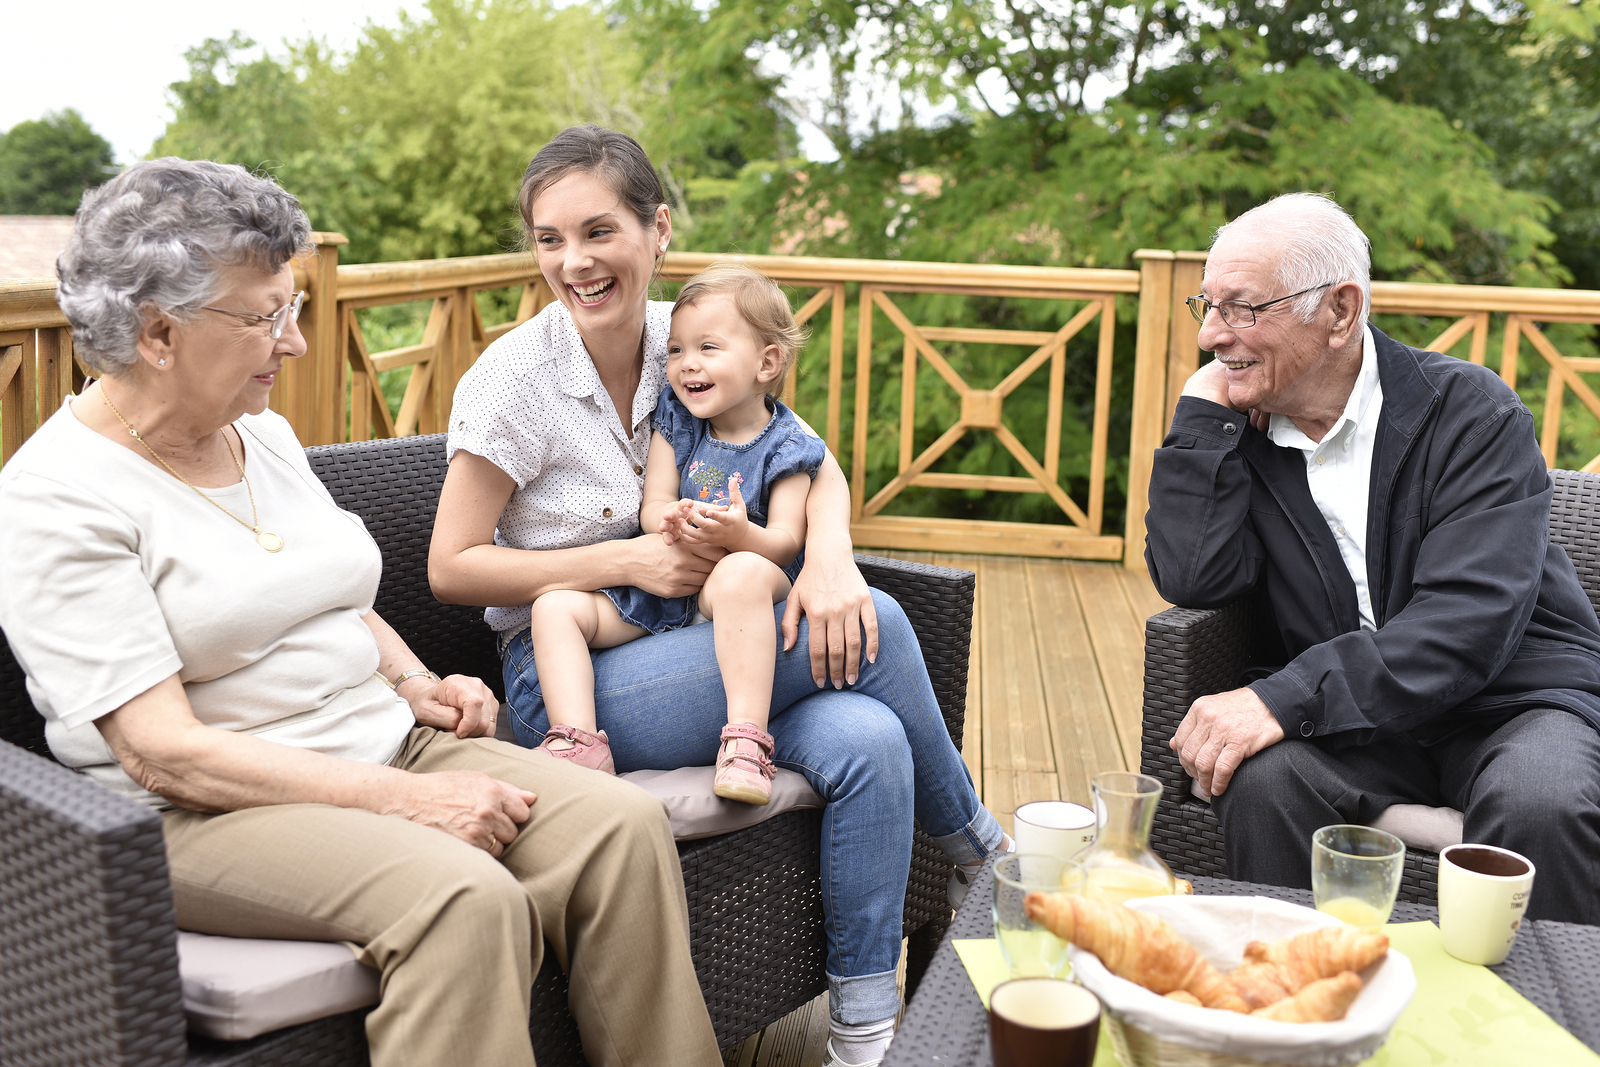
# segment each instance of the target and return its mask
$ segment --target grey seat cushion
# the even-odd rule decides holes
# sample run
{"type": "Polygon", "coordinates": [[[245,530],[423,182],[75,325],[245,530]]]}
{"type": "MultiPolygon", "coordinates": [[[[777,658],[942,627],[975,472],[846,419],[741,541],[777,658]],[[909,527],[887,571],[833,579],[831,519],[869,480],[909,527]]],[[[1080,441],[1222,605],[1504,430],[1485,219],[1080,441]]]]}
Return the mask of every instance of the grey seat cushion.
{"type": "MultiPolygon", "coordinates": [[[[675,840],[683,841],[715,836],[751,826],[791,810],[824,807],[824,801],[798,772],[780,768],[776,772],[772,797],[766,806],[755,806],[716,797],[712,791],[715,770],[711,767],[692,767],[673,770],[641,770],[624,773],[620,777],[657,796],[666,805],[675,840]]],[[[496,739],[516,744],[506,705],[502,704],[497,719],[496,739]]]]}
{"type": "Polygon", "coordinates": [[[218,1039],[243,1040],[277,1029],[375,1004],[379,998],[378,971],[358,963],[354,950],[345,943],[232,938],[180,931],[178,935],[179,970],[185,1012],[190,1030],[218,1039]]]}
{"type": "Polygon", "coordinates": [[[776,770],[771,800],[763,807],[717,797],[712,791],[715,772],[714,767],[688,767],[674,770],[642,770],[625,773],[619,777],[657,796],[666,805],[675,839],[681,841],[715,836],[752,826],[790,810],[824,807],[824,802],[799,772],[780,768],[776,770]]]}

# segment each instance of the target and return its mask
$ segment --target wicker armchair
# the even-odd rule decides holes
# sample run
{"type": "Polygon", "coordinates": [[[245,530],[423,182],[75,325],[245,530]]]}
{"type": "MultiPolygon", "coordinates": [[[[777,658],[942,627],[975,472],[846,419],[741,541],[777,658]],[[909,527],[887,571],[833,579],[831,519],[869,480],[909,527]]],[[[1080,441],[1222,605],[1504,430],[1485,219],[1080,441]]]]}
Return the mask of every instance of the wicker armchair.
{"type": "MultiPolygon", "coordinates": [[[[39,717],[8,647],[0,640],[0,1061],[11,1067],[105,1065],[359,1065],[367,1062],[361,1011],[334,1016],[236,1043],[187,1035],[179,986],[174,919],[159,818],[155,811],[111,793],[49,760],[39,717]]],[[[679,843],[689,907],[693,956],[719,1041],[727,1048],[804,1004],[826,989],[820,878],[820,811],[801,809],[724,836],[679,843]]],[[[426,584],[426,556],[444,465],[442,435],[308,449],[313,467],[342,506],[361,514],[383,551],[385,575],[376,607],[427,663],[439,670],[478,674],[499,689],[499,662],[479,609],[439,605],[426,584]]],[[[857,557],[868,582],[900,601],[918,634],[946,723],[958,747],[962,738],[974,578],[968,573],[892,560],[857,557]]],[[[919,829],[905,904],[903,932],[909,938],[908,987],[918,981],[951,918],[944,892],[950,865],[919,829]]],[[[535,983],[530,1029],[541,1065],[584,1063],[575,1025],[566,1009],[566,981],[549,952],[535,983]]]]}
{"type": "MultiPolygon", "coordinates": [[[[1261,627],[1266,613],[1252,593],[1215,610],[1172,608],[1149,619],[1146,628],[1145,677],[1141,770],[1162,780],[1165,794],[1152,830],[1152,846],[1178,871],[1193,875],[1226,877],[1221,828],[1210,806],[1190,794],[1191,780],[1167,744],[1193,701],[1201,696],[1236,688],[1241,674],[1250,666],[1272,661],[1261,650],[1270,649],[1277,637],[1261,627]]],[[[1600,610],[1600,475],[1552,469],[1551,538],[1565,548],[1592,603],[1600,610]]],[[[1399,900],[1431,904],[1437,899],[1437,854],[1408,848],[1399,900]]]]}

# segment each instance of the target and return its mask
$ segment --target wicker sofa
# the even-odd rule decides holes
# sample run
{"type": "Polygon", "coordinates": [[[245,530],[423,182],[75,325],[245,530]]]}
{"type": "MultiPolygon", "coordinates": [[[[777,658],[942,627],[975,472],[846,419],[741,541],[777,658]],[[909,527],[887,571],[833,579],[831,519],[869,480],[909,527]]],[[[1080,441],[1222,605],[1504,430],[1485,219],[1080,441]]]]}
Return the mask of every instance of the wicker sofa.
{"type": "MultiPolygon", "coordinates": [[[[104,1065],[354,1065],[368,1062],[360,1012],[348,1012],[236,1042],[217,1041],[185,1032],[174,923],[159,817],[145,806],[120,798],[49,760],[42,728],[10,650],[0,640],[0,1061],[10,1067],[104,1065]]],[[[791,1012],[825,990],[819,847],[821,811],[799,809],[736,832],[678,844],[690,911],[692,952],[719,1041],[726,1048],[791,1012]]],[[[428,590],[425,561],[444,467],[442,435],[308,449],[313,467],[341,505],[362,515],[384,553],[384,577],[376,609],[437,670],[477,674],[500,689],[498,657],[478,609],[439,605],[428,590]]],[[[962,737],[974,579],[972,574],[892,560],[857,557],[869,582],[904,605],[918,635],[948,728],[958,747],[962,737]]],[[[904,914],[909,987],[920,977],[951,917],[944,893],[950,865],[919,829],[904,914]]],[[[576,1028],[566,1010],[566,981],[549,952],[535,985],[530,1030],[541,1065],[584,1063],[576,1028]]]]}
{"type": "MultiPolygon", "coordinates": [[[[1145,676],[1141,770],[1162,780],[1165,794],[1152,830],[1152,846],[1178,871],[1192,875],[1227,876],[1219,823],[1210,806],[1191,795],[1191,781],[1168,743],[1195,698],[1236,688],[1247,667],[1273,662],[1270,651],[1276,642],[1268,612],[1253,593],[1215,610],[1172,608],[1148,619],[1146,629],[1145,676]]],[[[1600,610],[1600,475],[1552,469],[1551,538],[1565,548],[1592,603],[1600,610]]],[[[1408,847],[1399,900],[1432,904],[1436,901],[1438,856],[1434,852],[1408,847]]]]}

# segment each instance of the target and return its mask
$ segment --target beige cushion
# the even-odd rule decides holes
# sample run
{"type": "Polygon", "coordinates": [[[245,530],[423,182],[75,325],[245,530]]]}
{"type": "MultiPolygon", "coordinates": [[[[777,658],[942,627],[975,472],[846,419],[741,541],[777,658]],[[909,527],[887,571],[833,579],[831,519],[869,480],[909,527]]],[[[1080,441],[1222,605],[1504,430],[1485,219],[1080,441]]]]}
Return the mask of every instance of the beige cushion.
{"type": "MultiPolygon", "coordinates": [[[[1412,804],[1395,804],[1382,813],[1371,825],[1394,835],[1409,847],[1438,853],[1448,845],[1461,843],[1463,830],[1463,814],[1455,809],[1412,804]]],[[[1191,795],[1208,804],[1212,799],[1195,780],[1191,780],[1191,795]]]]}
{"type": "MultiPolygon", "coordinates": [[[[674,770],[642,770],[625,773],[619,776],[660,798],[667,808],[675,839],[682,841],[715,836],[752,826],[789,810],[824,807],[824,802],[800,773],[780,768],[776,772],[772,798],[765,807],[717,798],[713,793],[714,767],[693,767],[674,770]]],[[[511,713],[508,705],[502,704],[497,719],[496,738],[513,744],[517,743],[510,724],[511,713]]]]}
{"type": "Polygon", "coordinates": [[[682,841],[715,836],[752,826],[790,810],[824,807],[824,802],[799,772],[780,768],[776,771],[771,801],[763,807],[717,797],[712,790],[715,773],[714,767],[689,767],[672,770],[642,770],[625,773],[621,778],[644,789],[663,801],[667,808],[675,839],[682,841]]]}
{"type": "Polygon", "coordinates": [[[1401,839],[1407,846],[1437,853],[1447,846],[1462,843],[1464,814],[1454,809],[1413,804],[1394,804],[1371,823],[1374,827],[1388,832],[1401,839]]]}
{"type": "Polygon", "coordinates": [[[359,963],[351,946],[341,943],[231,938],[181,931],[178,935],[179,970],[185,1012],[190,1030],[218,1039],[243,1040],[280,1028],[376,1004],[379,998],[378,972],[359,963]]]}

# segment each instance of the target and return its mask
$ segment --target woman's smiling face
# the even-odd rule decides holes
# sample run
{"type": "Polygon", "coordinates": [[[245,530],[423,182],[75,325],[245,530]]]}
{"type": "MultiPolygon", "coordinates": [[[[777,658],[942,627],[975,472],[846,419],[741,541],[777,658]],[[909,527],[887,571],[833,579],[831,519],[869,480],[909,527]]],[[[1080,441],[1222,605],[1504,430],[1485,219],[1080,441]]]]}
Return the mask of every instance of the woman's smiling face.
{"type": "Polygon", "coordinates": [[[551,184],[533,201],[531,237],[541,272],[559,299],[567,307],[592,356],[608,344],[637,347],[642,336],[648,290],[657,257],[663,253],[672,233],[667,205],[660,205],[650,227],[643,226],[603,173],[576,171],[551,184]]]}

